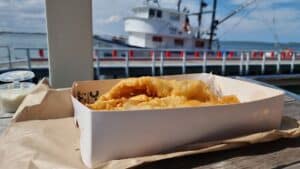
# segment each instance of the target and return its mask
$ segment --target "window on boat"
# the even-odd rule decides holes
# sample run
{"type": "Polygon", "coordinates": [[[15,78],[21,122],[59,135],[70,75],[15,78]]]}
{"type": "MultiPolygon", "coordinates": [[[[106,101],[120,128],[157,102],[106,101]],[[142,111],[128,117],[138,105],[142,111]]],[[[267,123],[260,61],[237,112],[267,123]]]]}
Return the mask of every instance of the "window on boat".
{"type": "Polygon", "coordinates": [[[176,34],[177,32],[177,28],[175,27],[170,26],[169,28],[170,34],[176,34]]]}
{"type": "Polygon", "coordinates": [[[151,18],[155,16],[155,10],[150,8],[149,11],[149,18],[151,18]]]}
{"type": "Polygon", "coordinates": [[[175,13],[170,13],[170,19],[174,21],[179,21],[180,19],[180,18],[179,14],[175,13]]]}
{"type": "Polygon", "coordinates": [[[160,36],[153,36],[152,39],[152,41],[157,42],[162,42],[162,37],[160,36]]]}
{"type": "Polygon", "coordinates": [[[184,46],[184,40],[182,39],[176,38],[178,39],[174,39],[174,42],[175,46],[184,46]]]}
{"type": "Polygon", "coordinates": [[[159,18],[163,17],[162,16],[162,11],[161,10],[157,10],[156,16],[159,18]]]}
{"type": "Polygon", "coordinates": [[[195,47],[198,48],[204,48],[204,43],[205,42],[201,41],[197,40],[199,41],[195,41],[195,47]]]}

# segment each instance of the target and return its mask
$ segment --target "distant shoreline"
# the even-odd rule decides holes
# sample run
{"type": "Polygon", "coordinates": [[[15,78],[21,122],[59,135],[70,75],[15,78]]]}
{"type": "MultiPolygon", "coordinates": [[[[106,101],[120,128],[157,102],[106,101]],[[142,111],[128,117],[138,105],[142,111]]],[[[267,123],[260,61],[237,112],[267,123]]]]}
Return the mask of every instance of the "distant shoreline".
{"type": "MultiPolygon", "coordinates": [[[[240,43],[244,43],[259,44],[275,44],[275,42],[263,41],[252,41],[242,40],[244,41],[238,40],[220,40],[221,43],[232,43],[230,44],[238,43],[236,44],[240,43]]],[[[0,35],[3,34],[26,34],[41,35],[45,35],[48,33],[44,32],[23,32],[7,31],[0,31],[0,35]]],[[[277,44],[282,45],[300,45],[300,41],[298,42],[280,42],[277,44]]],[[[108,37],[107,35],[103,35],[95,34],[92,36],[108,37]]]]}

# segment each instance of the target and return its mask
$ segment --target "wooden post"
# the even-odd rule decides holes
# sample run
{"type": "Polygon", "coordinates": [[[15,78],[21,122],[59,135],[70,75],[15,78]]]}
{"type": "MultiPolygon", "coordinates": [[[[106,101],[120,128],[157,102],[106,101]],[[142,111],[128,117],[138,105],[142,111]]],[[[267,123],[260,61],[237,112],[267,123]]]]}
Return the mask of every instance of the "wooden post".
{"type": "Polygon", "coordinates": [[[245,70],[245,74],[248,75],[249,73],[249,65],[251,52],[247,52],[246,55],[246,61],[245,70]]]}
{"type": "Polygon", "coordinates": [[[226,53],[224,50],[222,57],[222,62],[221,71],[222,75],[225,75],[226,71],[226,53]]]}
{"type": "Polygon", "coordinates": [[[265,67],[266,59],[266,55],[264,51],[262,58],[261,69],[261,74],[265,74],[265,67]]]}
{"type": "Polygon", "coordinates": [[[46,12],[47,20],[48,38],[49,60],[49,66],[50,82],[53,87],[70,87],[75,80],[89,80],[93,79],[93,61],[92,52],[93,48],[92,33],[92,0],[46,0],[46,12]]]}
{"type": "Polygon", "coordinates": [[[186,52],[185,50],[182,54],[182,74],[185,74],[186,72],[186,52]]]}
{"type": "Polygon", "coordinates": [[[161,51],[160,54],[160,74],[161,76],[165,73],[163,71],[164,63],[164,51],[161,51]]]}
{"type": "Polygon", "coordinates": [[[202,68],[202,72],[205,73],[206,73],[207,59],[207,51],[205,51],[203,55],[203,59],[202,68]]]}
{"type": "Polygon", "coordinates": [[[155,52],[157,51],[153,51],[151,52],[152,66],[152,76],[155,76],[156,60],[156,56],[155,52]]]}
{"type": "Polygon", "coordinates": [[[32,67],[31,66],[31,58],[30,49],[26,49],[26,54],[27,60],[28,68],[30,71],[32,67]]]}
{"type": "Polygon", "coordinates": [[[240,54],[240,58],[239,71],[239,75],[243,75],[243,71],[244,57],[244,52],[241,52],[240,54]]]}

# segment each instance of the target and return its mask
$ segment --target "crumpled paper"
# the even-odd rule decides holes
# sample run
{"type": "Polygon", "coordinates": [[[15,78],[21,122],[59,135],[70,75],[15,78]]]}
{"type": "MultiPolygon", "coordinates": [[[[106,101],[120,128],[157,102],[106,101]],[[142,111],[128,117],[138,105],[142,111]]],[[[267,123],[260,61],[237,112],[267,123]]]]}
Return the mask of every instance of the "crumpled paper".
{"type": "MultiPolygon", "coordinates": [[[[25,98],[14,117],[11,124],[0,137],[0,168],[8,168],[27,169],[32,168],[36,169],[45,168],[67,168],[71,169],[80,168],[86,168],[82,162],[80,157],[79,140],[80,132],[78,128],[74,125],[72,104],[70,98],[70,89],[50,89],[45,80],[43,80],[32,93],[25,98]]],[[[125,159],[116,160],[105,162],[98,169],[117,168],[128,168],[155,161],[197,154],[236,148],[253,144],[272,141],[281,138],[294,138],[300,136],[300,122],[285,116],[282,121],[281,129],[252,134],[241,137],[205,143],[195,143],[179,147],[169,152],[163,152],[159,154],[148,156],[125,159]]]]}
{"type": "Polygon", "coordinates": [[[29,94],[25,98],[17,110],[11,122],[17,122],[31,120],[38,120],[55,119],[60,118],[69,117],[73,116],[73,109],[71,99],[70,97],[71,93],[71,88],[55,89],[50,88],[47,79],[42,79],[38,84],[36,88],[29,94]]]}

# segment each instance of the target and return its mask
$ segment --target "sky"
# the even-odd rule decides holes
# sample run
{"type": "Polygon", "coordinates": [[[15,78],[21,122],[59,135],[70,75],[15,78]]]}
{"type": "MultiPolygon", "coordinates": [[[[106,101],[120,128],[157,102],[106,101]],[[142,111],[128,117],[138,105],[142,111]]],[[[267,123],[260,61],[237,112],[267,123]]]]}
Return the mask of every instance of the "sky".
{"type": "MultiPolygon", "coordinates": [[[[241,41],[285,42],[300,42],[300,0],[255,0],[257,1],[244,10],[228,20],[219,26],[217,32],[217,36],[220,40],[241,41]]],[[[0,31],[35,32],[46,32],[45,5],[45,0],[0,0],[0,31]]],[[[131,9],[142,4],[144,0],[93,0],[93,28],[94,34],[105,35],[124,35],[124,17],[132,15],[131,9]]],[[[217,19],[221,19],[248,0],[218,0],[217,19]]],[[[199,9],[199,0],[182,0],[182,6],[187,8],[192,12],[197,12],[199,9]]],[[[160,5],[167,8],[176,8],[177,0],[160,0],[160,5]]],[[[202,30],[209,29],[210,14],[204,17],[202,30]]],[[[212,5],[212,0],[205,0],[209,4],[206,10],[210,10],[212,5]]],[[[190,18],[192,25],[196,25],[196,18],[190,18]]]]}

